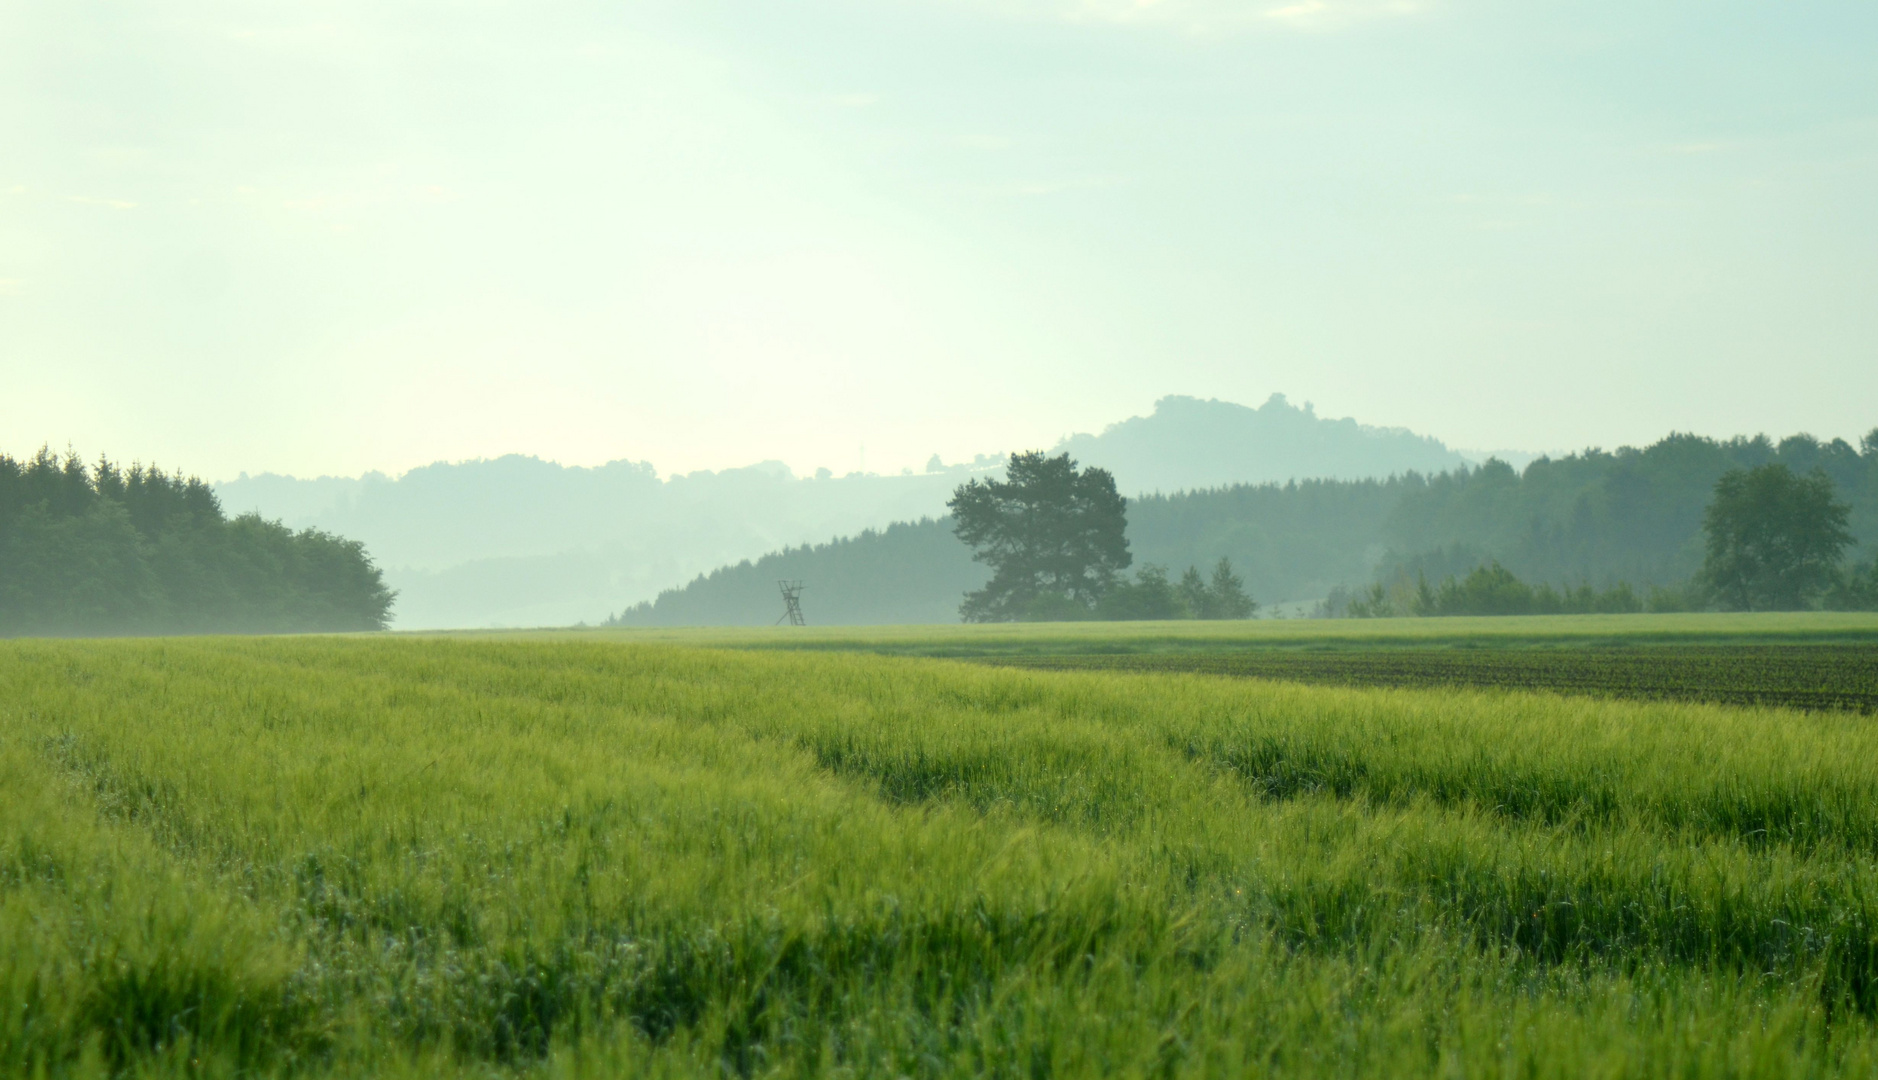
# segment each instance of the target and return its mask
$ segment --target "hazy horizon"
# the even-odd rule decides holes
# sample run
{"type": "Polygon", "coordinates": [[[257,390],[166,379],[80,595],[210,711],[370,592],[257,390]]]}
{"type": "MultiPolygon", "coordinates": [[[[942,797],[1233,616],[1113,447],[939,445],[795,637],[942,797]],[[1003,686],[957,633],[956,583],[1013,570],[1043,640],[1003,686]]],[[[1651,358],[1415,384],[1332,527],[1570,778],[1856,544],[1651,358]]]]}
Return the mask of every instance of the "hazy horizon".
{"type": "MultiPolygon", "coordinates": [[[[462,459],[424,462],[399,471],[370,469],[354,474],[302,476],[286,473],[243,471],[233,477],[204,478],[213,486],[225,486],[244,481],[274,478],[299,481],[348,481],[380,478],[395,481],[425,468],[469,465],[515,458],[571,469],[595,469],[628,465],[647,468],[661,481],[750,470],[781,469],[794,479],[817,478],[820,471],[798,469],[777,456],[714,468],[683,472],[661,469],[656,461],[619,458],[598,462],[566,462],[519,450],[462,459]]],[[[939,455],[944,470],[990,467],[1011,452],[1029,450],[1077,454],[1092,440],[1114,434],[1157,413],[1167,402],[1202,400],[1206,404],[1258,409],[1245,403],[1167,395],[1154,402],[1155,408],[1105,424],[1092,431],[1067,433],[1052,442],[1029,445],[1014,445],[949,460],[939,455]]],[[[1512,449],[1480,450],[1448,446],[1448,450],[1476,465],[1493,456],[1520,468],[1537,458],[1574,453],[1586,449],[1539,451],[1512,449]]],[[[894,470],[858,469],[843,473],[826,470],[834,478],[865,477],[888,478],[905,475],[924,475],[931,471],[931,458],[917,467],[909,465],[894,470]]],[[[1321,417],[1327,420],[1355,423],[1373,434],[1406,433],[1446,446],[1438,437],[1404,427],[1381,428],[1352,417],[1321,417]]],[[[1274,393],[1263,402],[1314,412],[1314,402],[1291,403],[1283,393],[1274,393]]],[[[1308,477],[1286,473],[1285,479],[1308,477]]],[[[1101,464],[1078,459],[1083,464],[1101,464]]]]}
{"type": "MultiPolygon", "coordinates": [[[[656,461],[622,456],[593,461],[565,460],[518,448],[459,458],[437,458],[395,468],[368,467],[352,472],[297,473],[243,468],[232,475],[203,474],[181,462],[168,461],[134,453],[120,453],[112,447],[60,446],[44,440],[30,445],[0,448],[0,452],[22,460],[46,446],[61,456],[72,451],[89,463],[102,456],[119,463],[140,462],[183,475],[197,476],[216,488],[253,480],[273,478],[298,482],[396,480],[426,468],[470,465],[516,458],[568,469],[594,469],[626,465],[646,467],[661,482],[700,476],[780,467],[796,479],[814,479],[825,466],[804,469],[776,456],[681,471],[661,468],[656,461]]],[[[1640,441],[1606,445],[1592,444],[1535,449],[1511,447],[1482,448],[1458,445],[1433,433],[1405,425],[1375,425],[1358,417],[1321,416],[1326,420],[1354,422],[1367,429],[1410,434],[1435,441],[1474,466],[1495,458],[1522,470],[1535,460],[1645,446],[1667,435],[1685,433],[1722,440],[1809,434],[1828,442],[1839,438],[1857,447],[1863,435],[1857,433],[1825,434],[1815,431],[1782,432],[1770,429],[1727,431],[1664,431],[1640,441]]],[[[1079,442],[1106,434],[1154,413],[1149,409],[1092,428],[1029,444],[1013,442],[1001,449],[941,459],[946,469],[984,466],[986,462],[1019,449],[1075,454],[1079,442]]],[[[927,473],[929,461],[892,468],[858,468],[843,472],[827,470],[834,478],[916,476],[927,473]]],[[[1253,408],[1242,403],[1209,398],[1195,399],[1253,408]]],[[[1314,409],[1314,402],[1292,402],[1296,406],[1314,409]]],[[[1163,395],[1155,404],[1184,395],[1163,395]]],[[[1278,393],[1268,396],[1284,402],[1286,395],[1278,393]]]]}
{"type": "Polygon", "coordinates": [[[1256,403],[1278,389],[1328,415],[1411,429],[1468,448],[1643,445],[1667,432],[1793,432],[1857,439],[1877,394],[1878,86],[1869,76],[1878,9],[1849,2],[1790,7],[1325,0],[1252,6],[1207,0],[817,1],[781,8],[735,0],[531,6],[331,2],[281,7],[233,0],[215,5],[0,5],[0,421],[0,448],[18,454],[44,443],[174,464],[199,475],[352,475],[519,452],[579,466],[630,458],[675,474],[781,459],[797,472],[883,472],[1097,431],[1171,393],[1256,403]]]}
{"type": "MultiPolygon", "coordinates": [[[[400,594],[393,616],[397,627],[562,624],[599,618],[711,571],[789,548],[945,516],[947,499],[961,481],[1001,470],[1003,458],[986,455],[908,474],[797,477],[782,464],[662,477],[648,464],[622,460],[602,467],[565,467],[533,457],[514,455],[468,462],[431,464],[394,477],[296,479],[267,473],[214,485],[228,513],[256,512],[296,529],[311,527],[362,541],[400,594]]],[[[1319,416],[1276,395],[1257,407],[1179,397],[1163,398],[1149,415],[1129,418],[1068,442],[1067,448],[1087,465],[1109,468],[1119,488],[1131,494],[1327,478],[1361,480],[1450,469],[1463,460],[1436,440],[1319,416]]],[[[947,541],[934,554],[956,574],[965,549],[947,541]]],[[[909,611],[951,610],[925,595],[909,611]]],[[[977,574],[966,557],[963,576],[977,574]]]]}

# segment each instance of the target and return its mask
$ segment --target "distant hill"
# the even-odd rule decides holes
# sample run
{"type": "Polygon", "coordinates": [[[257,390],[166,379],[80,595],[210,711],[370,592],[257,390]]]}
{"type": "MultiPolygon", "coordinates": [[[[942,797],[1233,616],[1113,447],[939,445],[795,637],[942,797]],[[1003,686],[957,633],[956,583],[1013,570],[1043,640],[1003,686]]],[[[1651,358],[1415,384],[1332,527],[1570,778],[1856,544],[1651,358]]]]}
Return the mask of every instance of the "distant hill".
{"type": "MultiPolygon", "coordinates": [[[[1701,518],[1717,478],[1729,469],[1779,462],[1801,472],[1822,469],[1850,508],[1858,562],[1878,556],[1878,430],[1859,447],[1797,434],[1776,444],[1765,438],[1721,440],[1674,434],[1646,448],[1539,458],[1520,472],[1498,460],[1430,475],[1413,473],[1384,480],[1307,480],[1133,497],[1129,503],[1127,533],[1136,564],[1156,563],[1175,571],[1229,557],[1259,602],[1316,600],[1338,585],[1358,586],[1383,573],[1463,574],[1491,557],[1529,581],[1563,585],[1673,585],[1685,581],[1702,562],[1701,518]]],[[[773,622],[782,610],[775,585],[780,577],[805,581],[804,609],[810,623],[841,624],[954,621],[959,600],[989,576],[941,518],[867,532],[852,539],[783,551],[714,571],[619,614],[622,625],[747,625],[773,622]]]]}
{"type": "Polygon", "coordinates": [[[1283,394],[1275,394],[1259,408],[1182,396],[1168,396],[1157,401],[1152,414],[1112,424],[1097,435],[1079,434],[1062,440],[1055,449],[1085,464],[1108,468],[1125,494],[1178,491],[1307,479],[1378,479],[1413,471],[1428,474],[1461,467],[1467,459],[1438,440],[1397,428],[1379,428],[1358,424],[1355,420],[1319,418],[1308,403],[1301,408],[1290,405],[1283,394]]]}
{"type": "MultiPolygon", "coordinates": [[[[780,462],[661,478],[649,463],[622,460],[587,469],[512,454],[500,458],[428,465],[398,476],[326,477],[246,476],[214,487],[227,507],[355,538],[366,543],[399,595],[394,624],[399,628],[563,625],[597,619],[717,568],[846,536],[943,515],[951,490],[968,477],[1000,470],[1003,457],[981,455],[968,465],[936,463],[920,474],[798,477],[780,462]]],[[[1073,435],[1058,446],[1085,462],[1113,469],[1124,492],[1167,492],[1294,478],[1366,478],[1449,468],[1462,460],[1433,439],[1316,416],[1275,396],[1259,409],[1182,397],[1163,398],[1150,416],[1122,421],[1098,435],[1073,435]]]]}

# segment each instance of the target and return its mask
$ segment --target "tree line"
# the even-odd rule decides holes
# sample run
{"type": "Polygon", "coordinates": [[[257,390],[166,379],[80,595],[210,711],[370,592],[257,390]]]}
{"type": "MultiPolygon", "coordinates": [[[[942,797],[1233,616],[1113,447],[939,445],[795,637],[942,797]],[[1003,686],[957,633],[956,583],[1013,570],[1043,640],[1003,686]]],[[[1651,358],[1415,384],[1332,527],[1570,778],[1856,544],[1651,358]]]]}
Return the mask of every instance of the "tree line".
{"type": "MultiPolygon", "coordinates": [[[[1837,497],[1835,481],[1820,464],[1801,474],[1782,461],[1726,470],[1715,481],[1701,517],[1705,556],[1701,568],[1684,583],[1650,589],[1647,602],[1629,582],[1560,588],[1548,583],[1527,584],[1494,558],[1432,586],[1425,573],[1372,584],[1366,592],[1324,613],[1372,617],[1386,615],[1495,615],[1709,609],[1733,610],[1878,609],[1878,557],[1860,566],[1845,558],[1856,541],[1850,526],[1852,506],[1837,497]]],[[[1079,469],[1072,458],[1031,453],[1012,454],[1007,480],[973,480],[957,488],[950,503],[956,533],[993,572],[987,585],[966,595],[959,611],[966,621],[1108,618],[1246,618],[1255,607],[1223,556],[1210,587],[1192,567],[1176,586],[1161,567],[1144,567],[1132,583],[1121,576],[1132,560],[1125,531],[1127,501],[1117,493],[1112,477],[1100,468],[1079,469]]]]}
{"type": "Polygon", "coordinates": [[[1704,517],[1723,475],[1782,464],[1797,476],[1824,475],[1848,510],[1847,527],[1863,544],[1854,554],[1858,562],[1878,553],[1878,429],[1856,447],[1842,439],[1821,441],[1800,433],[1777,441],[1762,436],[1721,440],[1674,433],[1646,447],[1596,450],[1534,461],[1521,472],[1499,461],[1432,476],[1389,508],[1376,535],[1388,552],[1380,562],[1385,578],[1395,567],[1446,551],[1449,565],[1438,567],[1444,576],[1494,558],[1522,579],[1534,582],[1588,582],[1603,588],[1621,581],[1666,587],[1688,581],[1701,570],[1707,556],[1704,517]]]}
{"type": "Polygon", "coordinates": [[[95,465],[43,449],[23,460],[0,454],[0,636],[139,633],[233,633],[376,630],[387,626],[394,597],[361,543],[313,529],[296,532],[252,513],[228,519],[211,489],[199,479],[136,464],[125,467],[101,457],[95,465]]]}
{"type": "MultiPolygon", "coordinates": [[[[1853,507],[1837,497],[1835,481],[1821,466],[1801,475],[1784,463],[1772,462],[1722,473],[1702,514],[1703,563],[1685,582],[1651,587],[1642,595],[1626,581],[1600,589],[1587,584],[1563,589],[1523,582],[1497,560],[1489,558],[1463,575],[1450,574],[1433,587],[1424,568],[1410,578],[1406,567],[1398,563],[1390,580],[1374,582],[1356,596],[1337,589],[1320,607],[1320,614],[1351,617],[1530,614],[1711,610],[1878,610],[1878,556],[1860,564],[1845,557],[1857,540],[1849,526],[1853,507]]],[[[1438,552],[1426,562],[1454,561],[1455,553],[1438,552]]]]}
{"type": "MultiPolygon", "coordinates": [[[[1600,590],[1589,585],[1560,589],[1548,584],[1532,585],[1522,581],[1497,562],[1491,560],[1461,576],[1447,576],[1436,585],[1420,574],[1412,581],[1400,577],[1388,583],[1376,582],[1354,595],[1340,589],[1318,606],[1318,616],[1364,618],[1414,616],[1635,613],[1648,609],[1665,610],[1649,602],[1659,601],[1660,591],[1641,598],[1627,582],[1600,590]]],[[[1684,610],[1678,601],[1673,609],[1684,610]]]]}

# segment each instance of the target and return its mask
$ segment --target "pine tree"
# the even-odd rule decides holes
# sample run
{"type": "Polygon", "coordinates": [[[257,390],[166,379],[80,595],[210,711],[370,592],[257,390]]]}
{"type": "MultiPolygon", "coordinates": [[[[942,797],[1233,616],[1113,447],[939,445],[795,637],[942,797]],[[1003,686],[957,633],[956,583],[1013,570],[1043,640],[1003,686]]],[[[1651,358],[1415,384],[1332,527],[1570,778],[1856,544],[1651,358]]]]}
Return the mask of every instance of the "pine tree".
{"type": "Polygon", "coordinates": [[[1233,571],[1229,559],[1222,556],[1214,568],[1207,594],[1206,613],[1200,617],[1212,619],[1248,619],[1256,612],[1258,605],[1245,591],[1242,579],[1233,571]]]}

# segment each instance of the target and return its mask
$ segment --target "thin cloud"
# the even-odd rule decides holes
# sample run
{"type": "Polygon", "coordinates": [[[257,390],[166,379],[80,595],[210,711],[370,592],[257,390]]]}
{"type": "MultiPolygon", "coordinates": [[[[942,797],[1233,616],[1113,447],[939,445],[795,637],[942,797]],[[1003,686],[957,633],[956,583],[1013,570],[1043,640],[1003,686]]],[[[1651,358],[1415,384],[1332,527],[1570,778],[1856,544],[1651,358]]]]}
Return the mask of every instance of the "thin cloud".
{"type": "Polygon", "coordinates": [[[1124,186],[1131,182],[1128,177],[1110,176],[1088,176],[1060,180],[1036,181],[994,186],[982,190],[994,196],[1028,198],[1048,197],[1071,192],[1110,189],[1124,186]]]}
{"type": "Polygon", "coordinates": [[[1278,4],[1225,0],[1030,0],[1026,2],[993,4],[987,0],[961,0],[989,13],[1025,19],[1107,24],[1133,24],[1168,27],[1193,32],[1207,32],[1280,27],[1301,30],[1332,30],[1376,20],[1417,15],[1431,10],[1435,0],[1295,0],[1278,4]]]}
{"type": "Polygon", "coordinates": [[[133,209],[137,207],[137,203],[129,200],[86,196],[72,195],[66,197],[67,201],[83,205],[89,205],[100,206],[115,210],[122,211],[133,209]]]}
{"type": "Polygon", "coordinates": [[[964,149],[987,151],[999,151],[1011,148],[1016,142],[1008,136],[985,134],[967,134],[959,136],[953,140],[953,144],[964,149]]]}
{"type": "Polygon", "coordinates": [[[1265,17],[1285,21],[1291,21],[1315,18],[1331,10],[1331,6],[1323,0],[1307,0],[1305,2],[1269,9],[1264,12],[1265,17]]]}
{"type": "Polygon", "coordinates": [[[1335,2],[1331,0],[1301,0],[1297,2],[1265,9],[1262,14],[1265,19],[1300,29],[1332,29],[1378,19],[1408,17],[1428,11],[1429,4],[1416,0],[1353,0],[1349,2],[1335,2]]]}

